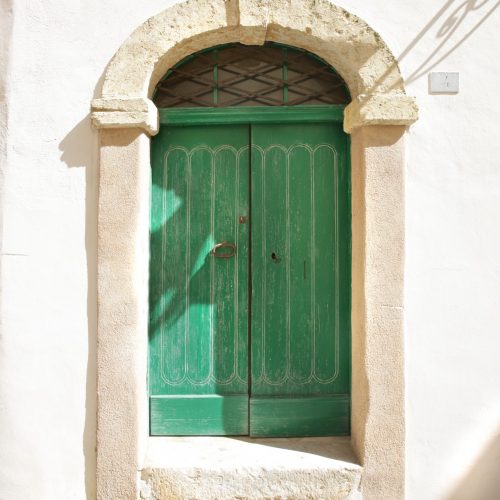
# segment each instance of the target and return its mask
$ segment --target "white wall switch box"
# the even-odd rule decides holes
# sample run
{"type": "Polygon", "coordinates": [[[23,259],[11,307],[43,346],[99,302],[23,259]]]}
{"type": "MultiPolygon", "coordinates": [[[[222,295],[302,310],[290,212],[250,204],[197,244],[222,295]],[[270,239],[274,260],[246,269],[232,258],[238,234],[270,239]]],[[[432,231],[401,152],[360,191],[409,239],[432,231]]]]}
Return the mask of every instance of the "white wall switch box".
{"type": "Polygon", "coordinates": [[[459,72],[431,72],[428,79],[429,93],[434,94],[454,94],[459,92],[459,72]]]}

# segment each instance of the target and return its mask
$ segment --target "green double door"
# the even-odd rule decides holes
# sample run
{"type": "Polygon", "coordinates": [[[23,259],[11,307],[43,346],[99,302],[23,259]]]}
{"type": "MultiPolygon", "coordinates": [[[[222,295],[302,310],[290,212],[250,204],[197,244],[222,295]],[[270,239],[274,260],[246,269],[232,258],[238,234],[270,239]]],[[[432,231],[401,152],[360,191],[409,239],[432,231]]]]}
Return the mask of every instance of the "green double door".
{"type": "Polygon", "coordinates": [[[350,348],[350,211],[347,140],[338,123],[297,123],[164,127],[152,142],[152,170],[149,367],[150,431],[153,435],[213,435],[304,436],[349,434],[350,348]]]}

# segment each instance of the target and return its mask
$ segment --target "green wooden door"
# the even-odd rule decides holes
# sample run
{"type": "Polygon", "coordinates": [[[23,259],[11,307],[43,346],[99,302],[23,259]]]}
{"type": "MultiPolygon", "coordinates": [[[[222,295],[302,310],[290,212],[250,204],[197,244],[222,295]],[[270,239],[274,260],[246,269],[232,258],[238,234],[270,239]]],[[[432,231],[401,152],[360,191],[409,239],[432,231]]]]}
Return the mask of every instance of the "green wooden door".
{"type": "Polygon", "coordinates": [[[229,435],[248,434],[248,225],[238,223],[239,214],[248,214],[248,125],[230,126],[163,128],[152,142],[153,169],[152,176],[150,286],[150,339],[149,374],[151,433],[156,434],[198,434],[229,435]],[[238,252],[231,258],[217,258],[210,252],[216,244],[225,241],[235,244],[238,252]]]}
{"type": "Polygon", "coordinates": [[[152,144],[153,176],[151,228],[149,381],[151,408],[151,434],[197,435],[195,434],[277,436],[349,434],[350,245],[349,184],[346,137],[338,123],[265,125],[254,124],[175,127],[163,128],[152,144]],[[224,241],[227,245],[212,253],[213,248],[224,241]]]}
{"type": "Polygon", "coordinates": [[[288,124],[284,125],[256,125],[252,127],[252,229],[251,252],[252,260],[250,433],[255,436],[326,435],[347,433],[349,428],[349,348],[350,282],[348,173],[345,160],[345,137],[338,124],[288,124]]]}

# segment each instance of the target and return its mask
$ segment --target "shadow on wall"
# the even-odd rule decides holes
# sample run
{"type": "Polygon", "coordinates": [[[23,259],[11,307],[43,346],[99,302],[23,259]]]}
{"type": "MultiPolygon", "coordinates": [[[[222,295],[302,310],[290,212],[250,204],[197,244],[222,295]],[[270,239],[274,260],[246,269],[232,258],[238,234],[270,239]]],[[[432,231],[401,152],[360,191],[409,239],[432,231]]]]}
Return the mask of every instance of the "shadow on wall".
{"type": "Polygon", "coordinates": [[[497,500],[500,496],[500,432],[498,432],[485,449],[482,454],[478,457],[469,470],[453,491],[447,498],[447,500],[469,500],[473,499],[482,500],[497,500]]]}
{"type": "Polygon", "coordinates": [[[88,346],[86,380],[85,416],[82,445],[85,459],[85,489],[87,499],[94,499],[96,494],[96,479],[95,475],[96,467],[96,409],[97,405],[96,384],[96,345],[97,323],[97,207],[98,191],[97,187],[98,169],[98,160],[97,133],[91,128],[90,115],[86,115],[66,136],[59,145],[62,161],[70,168],[85,167],[85,182],[86,186],[85,201],[85,241],[87,264],[87,302],[88,346]]]}
{"type": "MultiPolygon", "coordinates": [[[[85,168],[85,243],[87,262],[87,306],[88,342],[86,380],[85,415],[82,443],[85,465],[85,490],[87,499],[92,500],[96,498],[96,443],[97,413],[97,388],[96,384],[97,368],[97,227],[99,162],[98,154],[98,134],[91,124],[90,113],[89,113],[71,129],[60,143],[61,159],[69,168],[85,168]]],[[[109,65],[109,61],[93,89],[92,99],[100,97],[106,72],[109,65]]]]}
{"type": "MultiPolygon", "coordinates": [[[[420,58],[421,62],[417,66],[405,79],[405,85],[407,86],[424,76],[434,69],[476,32],[479,28],[494,12],[500,5],[500,0],[447,0],[445,3],[427,23],[412,41],[401,53],[397,58],[399,64],[406,58],[409,53],[417,51],[420,42],[428,44],[428,38],[434,38],[437,43],[431,53],[423,52],[420,58]]],[[[388,75],[387,71],[377,82],[370,91],[375,92],[388,75]]]]}

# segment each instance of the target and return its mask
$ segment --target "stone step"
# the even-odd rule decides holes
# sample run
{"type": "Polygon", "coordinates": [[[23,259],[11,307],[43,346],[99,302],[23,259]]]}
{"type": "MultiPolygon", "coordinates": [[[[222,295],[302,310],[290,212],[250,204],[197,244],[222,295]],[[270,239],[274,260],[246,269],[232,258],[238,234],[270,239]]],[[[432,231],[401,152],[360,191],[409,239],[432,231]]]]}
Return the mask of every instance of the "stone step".
{"type": "Polygon", "coordinates": [[[191,500],[262,499],[294,499],[301,500],[342,499],[357,500],[361,499],[360,489],[362,470],[351,449],[349,437],[293,438],[272,438],[262,439],[219,437],[150,437],[148,444],[147,458],[142,474],[141,497],[145,500],[187,499],[191,500]]]}

